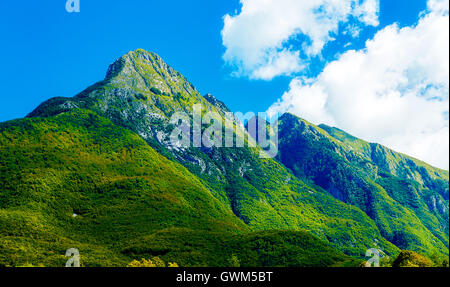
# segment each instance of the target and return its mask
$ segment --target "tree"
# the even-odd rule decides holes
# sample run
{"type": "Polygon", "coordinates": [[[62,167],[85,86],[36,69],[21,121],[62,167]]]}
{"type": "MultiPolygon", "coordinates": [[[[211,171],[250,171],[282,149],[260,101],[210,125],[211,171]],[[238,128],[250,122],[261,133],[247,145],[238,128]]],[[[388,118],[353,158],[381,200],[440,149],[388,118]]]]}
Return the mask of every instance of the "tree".
{"type": "Polygon", "coordinates": [[[394,261],[393,263],[393,267],[433,267],[433,262],[427,258],[413,251],[405,250],[403,250],[397,257],[394,261]]]}
{"type": "MultiPolygon", "coordinates": [[[[135,260],[134,260],[127,265],[127,267],[141,267],[139,268],[146,267],[166,267],[166,265],[164,261],[158,257],[154,257],[151,259],[141,259],[141,261],[135,260]]],[[[168,262],[167,267],[179,267],[177,263],[172,262],[168,262]]]]}
{"type": "Polygon", "coordinates": [[[234,254],[232,254],[231,258],[229,260],[230,267],[240,267],[240,261],[236,255],[234,254]]]}

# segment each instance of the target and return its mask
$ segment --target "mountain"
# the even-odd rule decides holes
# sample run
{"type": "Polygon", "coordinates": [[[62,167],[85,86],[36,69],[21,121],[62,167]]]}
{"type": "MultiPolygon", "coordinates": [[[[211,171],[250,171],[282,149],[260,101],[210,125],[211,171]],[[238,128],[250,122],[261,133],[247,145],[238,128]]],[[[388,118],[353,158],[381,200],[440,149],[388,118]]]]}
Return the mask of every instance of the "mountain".
{"type": "Polygon", "coordinates": [[[181,266],[227,266],[233,255],[239,259],[242,266],[292,265],[297,266],[327,266],[337,264],[358,264],[358,261],[338,252],[319,239],[306,232],[273,231],[269,232],[254,232],[213,196],[196,177],[179,164],[169,160],[159,154],[135,133],[120,127],[88,110],[75,109],[66,113],[51,117],[16,120],[0,124],[0,266],[64,266],[67,259],[64,255],[68,248],[79,248],[82,266],[125,266],[134,259],[159,256],[168,262],[176,262],[181,266]]]}
{"type": "Polygon", "coordinates": [[[373,219],[385,238],[400,248],[418,251],[429,255],[435,253],[448,254],[449,235],[449,195],[448,172],[435,168],[408,156],[398,153],[378,144],[368,143],[350,135],[341,130],[324,125],[316,126],[291,114],[285,114],[278,120],[279,148],[278,160],[292,170],[296,176],[307,182],[316,184],[326,190],[337,199],[358,207],[373,219]]]}
{"type": "MultiPolygon", "coordinates": [[[[170,122],[170,117],[177,112],[192,112],[194,105],[201,104],[203,114],[207,112],[217,112],[225,121],[227,107],[210,95],[202,97],[186,79],[172,69],[157,55],[141,50],[137,50],[122,57],[109,67],[105,80],[94,85],[73,98],[67,99],[58,98],[47,101],[30,114],[30,118],[52,116],[76,108],[89,109],[119,125],[125,127],[138,134],[160,153],[186,167],[190,172],[199,177],[216,198],[253,230],[307,230],[347,254],[361,256],[377,241],[390,253],[397,252],[395,247],[382,237],[372,221],[361,210],[345,204],[335,199],[327,193],[305,184],[294,176],[291,172],[274,160],[260,158],[261,149],[257,147],[228,148],[204,147],[179,148],[170,141],[170,135],[174,127],[170,122]],[[350,226],[352,231],[342,230],[339,226],[350,226]]],[[[234,136],[250,138],[241,124],[234,121],[234,136]]]]}
{"type": "MultiPolygon", "coordinates": [[[[133,259],[159,257],[182,266],[226,266],[235,255],[243,266],[305,266],[358,265],[368,248],[377,247],[393,259],[404,246],[423,253],[448,254],[448,218],[446,232],[437,225],[446,223],[426,206],[418,205],[417,210],[406,205],[414,204],[413,196],[402,198],[403,192],[395,186],[404,186],[403,179],[386,170],[384,188],[378,183],[365,190],[337,192],[316,178],[339,180],[339,174],[322,174],[314,176],[286,161],[287,152],[304,147],[290,135],[291,129],[281,129],[279,134],[282,144],[290,142],[292,148],[283,148],[277,160],[259,156],[266,153],[263,148],[251,145],[254,141],[237,118],[230,116],[226,105],[211,95],[202,96],[187,79],[164,62],[158,55],[139,49],[122,56],[109,67],[105,78],[72,98],[53,98],[43,103],[23,119],[0,124],[0,192],[0,251],[0,265],[41,264],[60,267],[64,262],[64,253],[67,248],[80,246],[86,266],[124,266],[133,259]],[[200,124],[190,115],[198,108],[202,115],[214,114],[214,121],[225,123],[225,130],[232,130],[233,144],[243,138],[245,147],[180,146],[170,138],[177,125],[171,120],[174,115],[185,112],[192,127],[200,124]],[[430,218],[427,225],[417,218],[430,218]],[[396,223],[396,216],[401,216],[401,223],[396,223]],[[377,200],[365,200],[373,195],[377,200]]],[[[350,151],[355,148],[343,143],[317,127],[317,131],[340,148],[316,147],[340,163],[342,154],[353,168],[343,169],[355,178],[379,180],[375,165],[368,158],[350,151]]],[[[416,187],[422,192],[430,190],[428,204],[435,198],[437,212],[446,203],[448,214],[448,192],[432,190],[422,182],[416,187]]],[[[334,161],[324,161],[311,168],[319,169],[321,164],[331,164],[326,168],[333,169],[334,161]]],[[[201,131],[208,131],[213,121],[201,124],[201,131]]],[[[294,152],[291,157],[300,163],[304,160],[294,152]]]]}

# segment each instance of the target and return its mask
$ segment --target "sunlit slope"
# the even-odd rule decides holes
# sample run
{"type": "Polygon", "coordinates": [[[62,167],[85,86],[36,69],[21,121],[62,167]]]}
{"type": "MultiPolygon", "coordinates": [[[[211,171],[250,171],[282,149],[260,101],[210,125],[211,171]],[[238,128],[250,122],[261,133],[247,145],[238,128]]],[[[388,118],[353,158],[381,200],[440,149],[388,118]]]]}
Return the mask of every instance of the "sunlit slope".
{"type": "Polygon", "coordinates": [[[177,226],[210,232],[241,232],[250,230],[227,209],[201,184],[199,180],[180,165],[170,161],[158,154],[138,136],[127,130],[119,127],[89,111],[76,110],[53,118],[20,120],[0,124],[0,218],[1,250],[0,263],[5,264],[27,263],[24,261],[58,263],[66,248],[73,247],[82,249],[88,264],[91,260],[98,264],[120,262],[123,258],[113,250],[140,236],[148,235],[155,231],[177,226]]]}
{"type": "Polygon", "coordinates": [[[160,257],[167,262],[176,262],[182,266],[232,266],[237,260],[241,266],[305,266],[358,265],[359,261],[346,256],[332,248],[325,242],[307,232],[272,231],[254,232],[211,194],[196,177],[180,165],[168,160],[156,152],[137,135],[112,123],[90,111],[76,109],[70,112],[47,118],[38,118],[12,121],[0,124],[0,266],[64,266],[67,259],[64,255],[68,248],[80,249],[82,266],[125,266],[133,259],[160,257]]]}

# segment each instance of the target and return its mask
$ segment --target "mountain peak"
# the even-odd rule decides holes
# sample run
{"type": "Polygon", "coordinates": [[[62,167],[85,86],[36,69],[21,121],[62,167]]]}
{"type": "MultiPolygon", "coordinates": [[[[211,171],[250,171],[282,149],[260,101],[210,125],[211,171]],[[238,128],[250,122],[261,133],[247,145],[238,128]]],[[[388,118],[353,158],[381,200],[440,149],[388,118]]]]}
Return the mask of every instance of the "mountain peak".
{"type": "Polygon", "coordinates": [[[165,69],[171,69],[163,60],[160,56],[154,53],[147,51],[143,49],[138,49],[134,51],[131,51],[117,59],[114,63],[110,65],[107,72],[106,79],[109,79],[117,75],[121,72],[128,68],[131,69],[137,68],[134,66],[138,62],[151,68],[154,65],[167,68],[165,69]]]}
{"type": "Polygon", "coordinates": [[[147,113],[163,115],[167,116],[178,111],[188,111],[194,103],[207,103],[207,100],[203,98],[193,85],[180,73],[167,64],[159,55],[140,49],[129,52],[119,58],[110,65],[107,71],[105,79],[91,86],[72,98],[53,98],[43,103],[31,113],[28,117],[55,115],[76,108],[92,108],[92,105],[96,106],[100,115],[104,112],[112,113],[117,117],[126,119],[130,115],[145,119],[147,113]]]}
{"type": "Polygon", "coordinates": [[[129,52],[118,59],[109,66],[105,80],[118,87],[125,88],[131,88],[145,94],[149,92],[157,95],[162,94],[169,94],[173,95],[182,94],[186,94],[189,96],[197,96],[200,94],[193,85],[180,73],[175,70],[170,66],[157,54],[141,49],[129,52]]]}

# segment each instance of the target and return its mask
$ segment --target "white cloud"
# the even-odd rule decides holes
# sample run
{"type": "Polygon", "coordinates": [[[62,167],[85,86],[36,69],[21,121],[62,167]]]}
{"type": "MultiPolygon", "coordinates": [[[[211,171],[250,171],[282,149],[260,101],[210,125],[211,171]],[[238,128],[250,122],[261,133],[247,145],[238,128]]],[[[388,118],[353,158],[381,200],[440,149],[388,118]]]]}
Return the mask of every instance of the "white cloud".
{"type": "Polygon", "coordinates": [[[242,8],[238,15],[225,15],[222,33],[223,45],[227,48],[223,57],[226,62],[236,68],[235,74],[241,76],[247,76],[253,79],[262,79],[269,80],[276,76],[283,75],[290,75],[301,70],[304,66],[301,58],[319,55],[326,43],[332,40],[332,35],[338,33],[339,23],[346,23],[352,17],[361,24],[378,26],[378,15],[379,0],[310,0],[306,1],[290,0],[241,0],[242,8]],[[300,35],[305,36],[307,40],[299,49],[288,46],[288,42],[300,35]]]}
{"type": "Polygon", "coordinates": [[[270,107],[268,114],[290,112],[316,123],[324,123],[336,126],[364,139],[383,144],[398,151],[408,154],[445,169],[449,168],[449,30],[448,1],[431,0],[428,4],[429,10],[427,14],[423,14],[416,26],[400,28],[396,25],[389,26],[379,31],[372,40],[367,41],[365,50],[346,52],[335,61],[328,64],[316,79],[297,78],[292,81],[289,89],[278,102],[270,107]]]}
{"type": "Polygon", "coordinates": [[[299,52],[288,51],[287,49],[281,51],[275,52],[271,52],[269,56],[267,65],[262,66],[255,70],[252,75],[253,77],[258,79],[269,80],[273,79],[277,75],[294,73],[302,69],[302,65],[299,61],[299,52]]]}
{"type": "Polygon", "coordinates": [[[430,0],[427,2],[427,6],[430,11],[440,14],[448,14],[449,10],[449,0],[430,0]]]}

